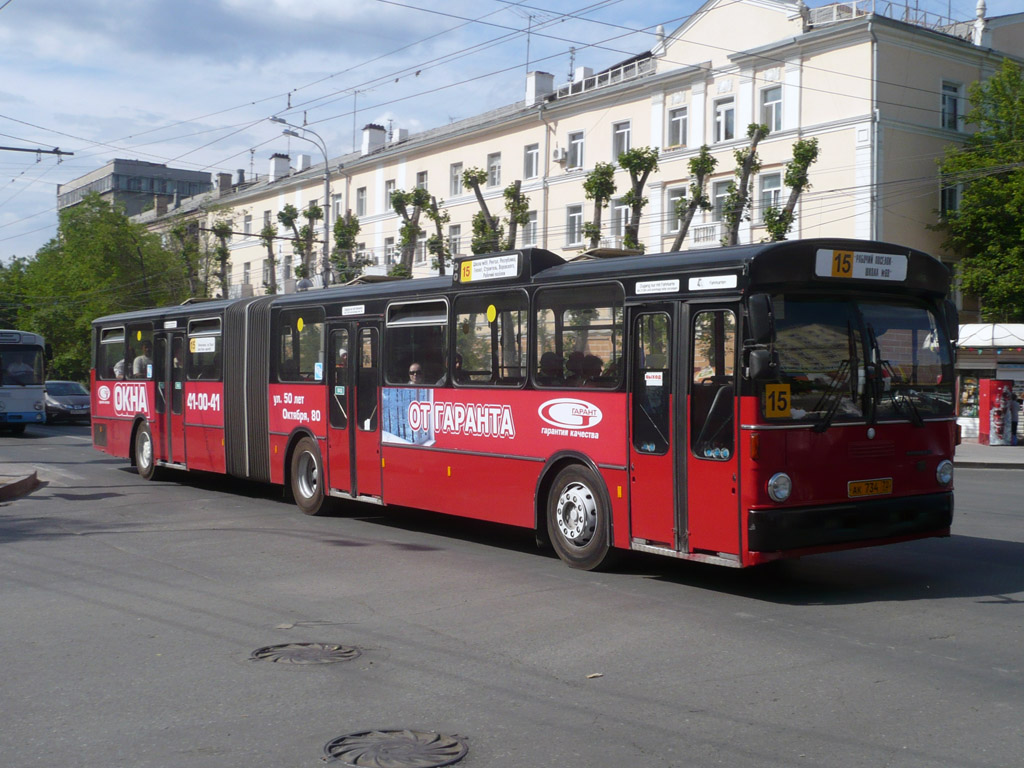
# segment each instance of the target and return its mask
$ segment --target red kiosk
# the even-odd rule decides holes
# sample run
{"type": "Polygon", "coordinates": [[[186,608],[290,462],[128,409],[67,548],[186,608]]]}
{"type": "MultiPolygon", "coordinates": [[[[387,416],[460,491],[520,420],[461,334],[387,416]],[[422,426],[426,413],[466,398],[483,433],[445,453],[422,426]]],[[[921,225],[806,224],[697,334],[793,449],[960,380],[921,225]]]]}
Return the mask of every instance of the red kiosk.
{"type": "Polygon", "coordinates": [[[1011,403],[1010,396],[1013,386],[1013,380],[980,379],[979,384],[979,443],[987,445],[1012,445],[1011,426],[1011,403]]]}

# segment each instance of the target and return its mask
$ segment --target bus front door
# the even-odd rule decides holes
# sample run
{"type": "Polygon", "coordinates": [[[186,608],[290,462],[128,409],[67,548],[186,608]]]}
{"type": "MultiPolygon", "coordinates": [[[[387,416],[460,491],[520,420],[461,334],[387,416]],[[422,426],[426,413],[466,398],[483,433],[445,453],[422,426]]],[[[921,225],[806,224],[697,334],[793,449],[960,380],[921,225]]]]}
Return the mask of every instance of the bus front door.
{"type": "Polygon", "coordinates": [[[153,431],[155,458],[162,461],[182,465],[186,463],[184,416],[184,331],[158,332],[154,336],[153,376],[156,390],[155,414],[160,426],[153,431]]]}
{"type": "Polygon", "coordinates": [[[327,378],[329,399],[328,464],[329,488],[333,491],[352,497],[381,497],[380,437],[378,400],[379,332],[374,324],[353,322],[332,326],[329,338],[329,369],[327,378]]]}
{"type": "Polygon", "coordinates": [[[738,389],[737,368],[737,315],[734,307],[708,306],[692,307],[689,336],[690,363],[687,468],[687,498],[689,550],[722,555],[739,555],[741,543],[739,492],[739,466],[736,446],[738,389]]]}
{"type": "Polygon", "coordinates": [[[679,497],[679,487],[685,487],[684,477],[678,477],[676,439],[674,425],[681,402],[673,396],[677,347],[674,343],[674,306],[665,304],[634,309],[631,319],[633,344],[630,389],[630,518],[631,538],[645,544],[677,550],[685,548],[685,498],[679,497]]]}

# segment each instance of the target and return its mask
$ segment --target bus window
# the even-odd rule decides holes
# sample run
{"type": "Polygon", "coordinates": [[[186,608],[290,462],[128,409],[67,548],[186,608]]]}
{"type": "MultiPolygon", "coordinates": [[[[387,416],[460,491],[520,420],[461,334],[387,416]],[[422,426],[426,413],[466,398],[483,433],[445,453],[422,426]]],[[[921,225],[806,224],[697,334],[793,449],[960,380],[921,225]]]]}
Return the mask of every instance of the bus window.
{"type": "MultiPolygon", "coordinates": [[[[186,356],[185,372],[188,380],[219,381],[222,375],[222,342],[220,318],[201,319],[188,322],[188,350],[186,356]]],[[[173,363],[176,368],[181,366],[183,362],[176,355],[173,363]]]]}
{"type": "Polygon", "coordinates": [[[147,379],[152,377],[153,361],[153,336],[151,324],[129,325],[127,334],[128,346],[125,368],[126,378],[135,379],[147,379]]]}
{"type": "Polygon", "coordinates": [[[113,380],[125,378],[124,372],[125,362],[125,331],[123,327],[105,328],[100,331],[100,342],[97,355],[96,372],[97,378],[104,380],[113,380]]]}
{"type": "Polygon", "coordinates": [[[447,357],[447,301],[428,301],[393,304],[388,307],[385,345],[386,355],[385,376],[387,384],[402,385],[414,384],[421,387],[442,384],[446,381],[447,357]]]}
{"type": "Polygon", "coordinates": [[[646,453],[663,454],[668,451],[670,444],[670,397],[672,393],[671,367],[671,346],[669,315],[662,313],[642,315],[636,319],[635,338],[636,365],[634,369],[633,392],[633,438],[635,450],[646,453]]]}
{"type": "Polygon", "coordinates": [[[454,313],[456,344],[455,369],[453,374],[454,382],[464,384],[518,386],[525,381],[526,368],[528,299],[525,293],[506,293],[462,296],[456,298],[454,313]]]}
{"type": "Polygon", "coordinates": [[[329,418],[331,426],[338,429],[346,429],[348,424],[348,411],[349,394],[346,388],[349,387],[349,336],[347,328],[331,332],[330,341],[329,359],[333,368],[332,377],[329,381],[329,418]]]}
{"type": "Polygon", "coordinates": [[[378,419],[378,367],[377,330],[372,328],[364,328],[359,330],[358,343],[358,358],[357,417],[359,429],[366,431],[376,431],[378,419]]]}
{"type": "Polygon", "coordinates": [[[282,311],[278,317],[277,332],[277,353],[276,360],[278,380],[282,382],[323,382],[324,312],[321,307],[305,307],[299,309],[282,311]]]}
{"type": "Polygon", "coordinates": [[[534,381],[539,386],[569,388],[593,387],[615,389],[620,385],[623,348],[623,291],[618,284],[538,291],[536,300],[537,360],[534,381]]]}
{"type": "Polygon", "coordinates": [[[728,460],[734,453],[736,323],[734,313],[728,310],[719,309],[698,312],[694,318],[692,336],[693,361],[690,406],[691,423],[690,428],[692,452],[699,458],[728,460]]]}

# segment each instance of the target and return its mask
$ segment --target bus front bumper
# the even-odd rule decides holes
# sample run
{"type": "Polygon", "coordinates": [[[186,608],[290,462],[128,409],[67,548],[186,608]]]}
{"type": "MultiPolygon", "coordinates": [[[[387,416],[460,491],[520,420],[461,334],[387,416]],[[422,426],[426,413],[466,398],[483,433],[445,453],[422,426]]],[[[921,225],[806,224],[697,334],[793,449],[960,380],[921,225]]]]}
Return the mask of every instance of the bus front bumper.
{"type": "Polygon", "coordinates": [[[750,551],[769,552],[855,543],[861,541],[948,534],[953,516],[953,496],[951,492],[906,497],[869,500],[813,507],[756,509],[748,511],[748,547],[750,551]]]}

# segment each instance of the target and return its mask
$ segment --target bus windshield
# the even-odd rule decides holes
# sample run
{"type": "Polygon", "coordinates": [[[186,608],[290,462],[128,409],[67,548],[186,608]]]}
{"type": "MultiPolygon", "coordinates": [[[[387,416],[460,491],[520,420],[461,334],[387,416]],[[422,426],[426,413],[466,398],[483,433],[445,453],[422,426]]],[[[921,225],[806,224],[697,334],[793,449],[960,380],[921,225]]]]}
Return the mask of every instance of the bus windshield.
{"type": "Polygon", "coordinates": [[[42,385],[44,378],[44,355],[41,347],[29,345],[0,346],[0,384],[12,386],[42,385]]]}
{"type": "Polygon", "coordinates": [[[901,300],[862,300],[840,297],[774,295],[773,300],[776,335],[775,348],[779,357],[779,379],[765,386],[763,405],[765,417],[827,424],[848,421],[907,420],[919,425],[922,419],[951,417],[954,413],[953,368],[948,344],[937,317],[924,302],[901,300]],[[772,397],[781,389],[788,397],[772,397]]]}

